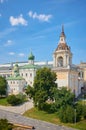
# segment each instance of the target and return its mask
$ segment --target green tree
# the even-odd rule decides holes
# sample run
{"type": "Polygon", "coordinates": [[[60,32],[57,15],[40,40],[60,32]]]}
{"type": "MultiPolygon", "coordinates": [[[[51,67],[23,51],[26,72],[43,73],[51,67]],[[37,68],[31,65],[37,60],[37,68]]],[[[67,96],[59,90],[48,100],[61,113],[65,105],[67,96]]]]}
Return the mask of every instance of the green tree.
{"type": "Polygon", "coordinates": [[[29,96],[30,100],[33,96],[34,94],[34,88],[29,85],[26,87],[25,93],[29,96]]]}
{"type": "Polygon", "coordinates": [[[55,73],[50,70],[52,69],[46,68],[45,67],[40,69],[39,69],[36,74],[34,81],[34,87],[32,93],[33,95],[32,96],[34,101],[35,107],[36,105],[39,109],[43,109],[44,106],[43,105],[48,99],[53,101],[54,99],[54,89],[58,87],[57,86],[55,82],[56,80],[56,74],[55,73]]]}
{"type": "Polygon", "coordinates": [[[55,96],[54,94],[55,100],[55,104],[58,110],[60,107],[65,107],[67,105],[73,106],[73,104],[74,94],[69,91],[71,90],[68,90],[64,87],[60,88],[62,89],[57,89],[55,92],[55,96]]]}
{"type": "Polygon", "coordinates": [[[0,76],[0,95],[3,96],[1,95],[6,95],[7,87],[7,83],[5,79],[5,78],[0,76]]]}

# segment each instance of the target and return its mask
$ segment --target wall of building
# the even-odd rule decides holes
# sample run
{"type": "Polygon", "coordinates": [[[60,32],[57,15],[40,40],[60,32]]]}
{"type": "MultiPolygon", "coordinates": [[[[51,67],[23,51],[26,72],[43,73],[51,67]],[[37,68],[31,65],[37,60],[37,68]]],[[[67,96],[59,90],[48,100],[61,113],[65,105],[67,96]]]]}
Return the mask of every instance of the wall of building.
{"type": "Polygon", "coordinates": [[[65,86],[63,87],[68,87],[68,72],[64,71],[65,72],[62,71],[58,71],[56,72],[57,78],[56,82],[59,88],[65,86]]]}
{"type": "Polygon", "coordinates": [[[6,81],[8,82],[8,95],[12,94],[16,94],[15,95],[23,92],[24,88],[26,83],[25,80],[10,80],[6,81]]]}
{"type": "Polygon", "coordinates": [[[69,78],[68,82],[69,80],[69,87],[74,94],[76,95],[76,97],[80,94],[81,90],[79,81],[78,80],[78,71],[71,70],[68,75],[68,80],[69,78]]]}
{"type": "Polygon", "coordinates": [[[19,70],[20,76],[22,76],[24,78],[28,86],[28,84],[31,86],[33,86],[34,80],[34,78],[36,74],[36,70],[34,69],[21,69],[19,70]]]}

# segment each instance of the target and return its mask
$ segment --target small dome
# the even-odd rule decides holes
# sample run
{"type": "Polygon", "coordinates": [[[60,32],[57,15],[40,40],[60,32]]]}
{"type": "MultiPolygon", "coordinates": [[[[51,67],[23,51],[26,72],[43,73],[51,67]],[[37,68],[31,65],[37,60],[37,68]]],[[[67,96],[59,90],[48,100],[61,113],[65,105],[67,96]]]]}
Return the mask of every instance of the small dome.
{"type": "Polygon", "coordinates": [[[13,69],[14,72],[18,72],[19,71],[19,67],[17,63],[16,63],[13,69]]]}
{"type": "Polygon", "coordinates": [[[31,53],[33,52],[31,52],[28,58],[28,60],[34,60],[35,58],[35,56],[31,53]]]}

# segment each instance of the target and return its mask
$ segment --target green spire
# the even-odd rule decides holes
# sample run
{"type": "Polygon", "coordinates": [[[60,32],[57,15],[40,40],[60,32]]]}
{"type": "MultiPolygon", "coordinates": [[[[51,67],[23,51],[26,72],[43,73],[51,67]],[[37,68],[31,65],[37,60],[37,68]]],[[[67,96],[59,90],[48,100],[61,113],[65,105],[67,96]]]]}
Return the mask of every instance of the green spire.
{"type": "Polygon", "coordinates": [[[28,60],[34,60],[35,58],[35,56],[31,53],[33,52],[31,52],[28,58],[28,60]]]}

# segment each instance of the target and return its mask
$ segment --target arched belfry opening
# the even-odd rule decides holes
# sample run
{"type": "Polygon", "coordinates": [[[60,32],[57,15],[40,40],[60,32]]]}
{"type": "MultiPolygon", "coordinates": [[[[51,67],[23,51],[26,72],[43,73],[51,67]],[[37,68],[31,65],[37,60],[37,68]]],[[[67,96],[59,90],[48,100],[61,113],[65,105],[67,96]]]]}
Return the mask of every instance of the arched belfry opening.
{"type": "Polygon", "coordinates": [[[57,67],[63,67],[63,57],[61,56],[57,58],[57,67]]]}

